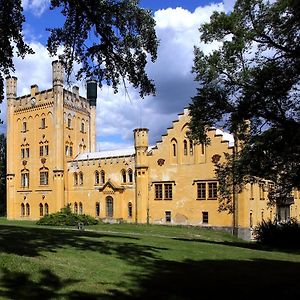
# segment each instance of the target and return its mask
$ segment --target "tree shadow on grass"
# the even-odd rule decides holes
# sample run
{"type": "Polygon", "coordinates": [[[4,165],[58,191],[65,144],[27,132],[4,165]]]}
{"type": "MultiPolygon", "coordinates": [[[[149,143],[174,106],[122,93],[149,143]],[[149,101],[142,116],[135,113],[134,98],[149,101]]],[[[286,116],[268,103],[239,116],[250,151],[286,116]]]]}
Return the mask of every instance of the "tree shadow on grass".
{"type": "Polygon", "coordinates": [[[296,263],[283,261],[265,260],[258,260],[245,261],[231,260],[207,260],[199,261],[187,260],[183,262],[165,261],[156,261],[147,274],[131,274],[132,281],[136,283],[136,287],[127,293],[122,293],[117,290],[110,291],[112,296],[105,298],[109,300],[121,299],[125,300],[134,299],[141,299],[145,300],[149,299],[175,299],[179,300],[188,299],[200,299],[205,296],[209,299],[227,298],[234,299],[253,299],[265,295],[267,299],[273,298],[278,299],[287,299],[290,297],[300,298],[299,282],[300,278],[300,263],[296,263]]]}
{"type": "Polygon", "coordinates": [[[268,299],[287,299],[292,297],[296,299],[300,297],[299,281],[300,277],[300,263],[270,260],[251,260],[247,261],[229,260],[205,260],[201,261],[187,260],[179,262],[164,260],[155,260],[152,265],[148,265],[146,272],[128,274],[133,284],[129,290],[127,282],[119,285],[125,292],[120,291],[120,289],[112,289],[105,293],[84,292],[76,290],[76,285],[80,282],[72,279],[62,280],[49,270],[42,271],[38,280],[34,281],[29,274],[2,270],[3,275],[0,281],[0,298],[5,299],[67,299],[114,300],[161,299],[166,300],[170,299],[183,300],[188,299],[195,300],[204,297],[211,299],[225,298],[236,299],[251,299],[264,296],[268,299]]]}
{"type": "Polygon", "coordinates": [[[70,247],[76,250],[88,251],[92,251],[108,255],[113,255],[130,263],[146,264],[148,259],[152,259],[156,257],[156,253],[166,248],[137,244],[136,242],[139,238],[125,235],[105,234],[94,232],[50,229],[13,226],[4,226],[0,225],[0,252],[23,256],[34,257],[43,255],[43,252],[56,252],[60,249],[70,247]]]}
{"type": "Polygon", "coordinates": [[[37,300],[60,299],[88,299],[86,300],[106,299],[106,294],[98,295],[92,292],[88,293],[79,291],[76,291],[76,285],[80,281],[71,279],[63,280],[49,270],[42,270],[39,275],[40,275],[38,280],[33,280],[30,274],[23,272],[12,272],[6,269],[2,269],[2,277],[0,280],[0,295],[1,299],[19,299],[25,300],[29,299],[32,300],[39,299],[37,300]],[[73,288],[70,292],[70,288],[73,284],[73,288]],[[69,292],[65,289],[69,287],[69,292]]]}

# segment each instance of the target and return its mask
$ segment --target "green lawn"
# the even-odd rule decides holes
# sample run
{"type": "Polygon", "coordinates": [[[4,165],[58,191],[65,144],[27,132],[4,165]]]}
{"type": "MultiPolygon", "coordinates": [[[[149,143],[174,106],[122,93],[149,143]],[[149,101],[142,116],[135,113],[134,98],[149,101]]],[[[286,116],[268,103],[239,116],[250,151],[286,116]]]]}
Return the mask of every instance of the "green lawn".
{"type": "Polygon", "coordinates": [[[104,224],[86,227],[84,231],[79,231],[72,228],[54,228],[37,226],[32,222],[9,222],[2,218],[0,222],[0,299],[200,299],[206,297],[213,299],[220,296],[238,299],[265,296],[284,299],[294,296],[300,296],[300,252],[279,250],[260,247],[252,242],[244,242],[222,232],[189,227],[154,226],[121,224],[117,225],[104,224]]]}

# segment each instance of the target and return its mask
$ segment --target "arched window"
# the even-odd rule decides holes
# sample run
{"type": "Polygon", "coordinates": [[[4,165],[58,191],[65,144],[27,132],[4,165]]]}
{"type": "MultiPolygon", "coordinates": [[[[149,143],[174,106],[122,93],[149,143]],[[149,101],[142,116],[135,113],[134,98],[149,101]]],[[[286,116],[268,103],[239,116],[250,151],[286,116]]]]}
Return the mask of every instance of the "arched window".
{"type": "Polygon", "coordinates": [[[79,213],[80,215],[83,214],[83,206],[82,202],[79,202],[79,213]]]}
{"type": "Polygon", "coordinates": [[[22,217],[25,216],[25,206],[22,202],[21,207],[21,215],[22,217]]]}
{"type": "Polygon", "coordinates": [[[100,182],[100,178],[99,173],[97,170],[95,173],[95,185],[98,185],[100,182]]]}
{"type": "Polygon", "coordinates": [[[129,183],[132,183],[133,181],[133,172],[130,168],[128,171],[128,177],[129,183]]]}
{"type": "Polygon", "coordinates": [[[78,174],[76,173],[74,173],[74,185],[78,185],[78,174]]]}
{"type": "Polygon", "coordinates": [[[45,215],[48,215],[49,213],[49,207],[47,203],[45,203],[44,207],[44,211],[45,215]]]}
{"type": "Polygon", "coordinates": [[[187,155],[187,150],[188,152],[187,147],[187,142],[185,139],[183,143],[184,145],[184,155],[187,155]]]}
{"type": "Polygon", "coordinates": [[[98,201],[96,204],[96,216],[99,217],[100,215],[100,204],[98,201]]]}
{"type": "Polygon", "coordinates": [[[122,181],[124,183],[126,183],[126,171],[124,170],[121,171],[122,181]]]}
{"type": "Polygon", "coordinates": [[[30,206],[27,202],[26,207],[26,215],[29,216],[30,214],[30,206]]]}
{"type": "Polygon", "coordinates": [[[78,205],[76,201],[74,204],[74,213],[77,214],[78,214],[78,205]]]}
{"type": "Polygon", "coordinates": [[[79,172],[79,185],[83,185],[83,173],[81,172],[79,172]]]}
{"type": "Polygon", "coordinates": [[[111,196],[107,196],[109,197],[106,197],[106,217],[111,218],[113,217],[113,198],[111,196]]]}
{"type": "Polygon", "coordinates": [[[128,204],[128,217],[131,218],[132,218],[132,204],[130,201],[128,204]]]}
{"type": "Polygon", "coordinates": [[[43,205],[41,202],[39,205],[40,216],[42,217],[44,213],[43,206],[43,205]]]}
{"type": "Polygon", "coordinates": [[[177,155],[177,140],[174,138],[173,137],[171,141],[172,149],[172,154],[170,154],[174,157],[178,156],[177,155]]]}
{"type": "Polygon", "coordinates": [[[193,142],[194,141],[190,140],[190,155],[193,155],[193,142]]]}
{"type": "Polygon", "coordinates": [[[105,173],[102,169],[101,174],[101,183],[104,184],[105,182],[105,173]]]}

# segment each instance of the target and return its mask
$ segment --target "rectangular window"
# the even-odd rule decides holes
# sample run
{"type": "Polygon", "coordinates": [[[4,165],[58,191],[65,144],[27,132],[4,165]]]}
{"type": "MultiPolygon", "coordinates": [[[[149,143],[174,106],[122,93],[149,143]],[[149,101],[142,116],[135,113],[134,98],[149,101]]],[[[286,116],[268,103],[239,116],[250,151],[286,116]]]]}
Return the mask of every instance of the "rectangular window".
{"type": "Polygon", "coordinates": [[[172,222],[171,221],[171,211],[165,211],[165,221],[168,223],[172,222]]]}
{"type": "Polygon", "coordinates": [[[29,157],[29,148],[26,148],[25,151],[25,155],[28,159],[29,157]]]}
{"type": "Polygon", "coordinates": [[[158,200],[163,200],[161,199],[168,200],[172,200],[173,196],[173,188],[172,183],[157,183],[159,184],[155,184],[155,199],[158,200]]]}
{"type": "Polygon", "coordinates": [[[85,125],[82,121],[81,126],[81,132],[84,133],[84,129],[86,128],[84,128],[85,126],[85,125]]]}
{"type": "Polygon", "coordinates": [[[203,223],[207,224],[208,222],[208,212],[202,212],[202,223],[203,223]]]}
{"type": "Polygon", "coordinates": [[[254,200],[254,198],[253,187],[254,185],[251,181],[250,186],[250,200],[254,200]]]}
{"type": "Polygon", "coordinates": [[[42,118],[41,121],[41,128],[44,129],[46,128],[46,125],[45,118],[42,118]]]}
{"type": "Polygon", "coordinates": [[[197,200],[216,200],[218,196],[218,186],[217,182],[207,181],[208,182],[202,181],[204,182],[197,182],[197,200]]]}
{"type": "Polygon", "coordinates": [[[164,193],[165,199],[167,199],[171,200],[172,198],[172,184],[164,184],[164,189],[165,195],[164,193]]]}
{"type": "Polygon", "coordinates": [[[259,183],[259,196],[260,200],[265,200],[264,191],[264,183],[259,183]]]}
{"type": "Polygon", "coordinates": [[[24,122],[22,124],[22,132],[26,132],[27,130],[27,124],[28,123],[24,122]]]}
{"type": "Polygon", "coordinates": [[[72,158],[73,154],[73,148],[71,145],[69,148],[69,154],[72,158]]]}
{"type": "Polygon", "coordinates": [[[69,154],[69,147],[67,146],[65,146],[65,155],[68,156],[69,154]]]}
{"type": "Polygon", "coordinates": [[[29,173],[21,173],[21,187],[29,187],[29,173]]]}
{"type": "Polygon", "coordinates": [[[69,117],[67,120],[67,126],[70,130],[72,123],[71,125],[71,120],[69,117]]]}
{"type": "Polygon", "coordinates": [[[47,145],[43,145],[45,146],[40,146],[40,156],[48,156],[49,152],[49,146],[47,145]]]}
{"type": "Polygon", "coordinates": [[[43,171],[41,172],[40,173],[40,185],[48,185],[48,171],[43,171]]]}
{"type": "Polygon", "coordinates": [[[162,188],[162,184],[155,184],[155,199],[160,200],[161,200],[163,195],[162,188]]]}
{"type": "Polygon", "coordinates": [[[21,158],[25,158],[25,149],[23,148],[21,148],[21,158]]]}
{"type": "Polygon", "coordinates": [[[197,183],[197,199],[204,200],[206,199],[206,183],[197,183]]]}
{"type": "Polygon", "coordinates": [[[217,199],[217,183],[215,182],[210,182],[212,183],[208,183],[208,199],[217,199]]]}

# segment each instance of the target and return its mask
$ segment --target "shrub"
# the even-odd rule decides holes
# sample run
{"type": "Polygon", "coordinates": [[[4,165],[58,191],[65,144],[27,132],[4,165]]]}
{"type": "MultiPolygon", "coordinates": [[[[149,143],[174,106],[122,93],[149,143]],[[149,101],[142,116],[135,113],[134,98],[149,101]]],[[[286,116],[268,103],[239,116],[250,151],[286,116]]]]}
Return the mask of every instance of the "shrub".
{"type": "Polygon", "coordinates": [[[68,206],[61,210],[61,212],[51,213],[53,214],[46,215],[40,219],[37,223],[39,225],[61,226],[77,226],[79,222],[86,226],[87,225],[94,225],[98,224],[98,220],[88,215],[82,214],[84,215],[79,215],[72,213],[70,207],[68,206]]]}
{"type": "Polygon", "coordinates": [[[287,247],[300,248],[300,224],[294,219],[289,220],[291,221],[285,222],[280,222],[268,220],[269,221],[264,221],[257,226],[254,231],[255,239],[260,243],[267,245],[283,247],[287,247]]]}

